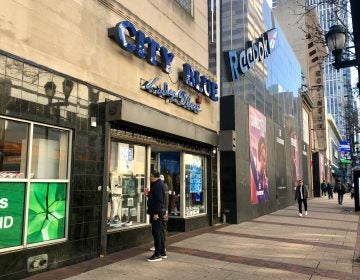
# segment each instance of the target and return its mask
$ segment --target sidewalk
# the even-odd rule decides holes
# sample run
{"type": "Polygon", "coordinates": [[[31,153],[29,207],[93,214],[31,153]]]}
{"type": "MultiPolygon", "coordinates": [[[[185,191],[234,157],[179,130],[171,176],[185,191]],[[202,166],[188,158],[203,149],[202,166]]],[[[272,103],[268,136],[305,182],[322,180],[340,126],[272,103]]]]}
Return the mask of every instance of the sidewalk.
{"type": "Polygon", "coordinates": [[[99,258],[71,266],[36,275],[26,279],[37,280],[47,279],[90,280],[125,279],[129,280],[158,279],[170,280],[185,279],[224,279],[228,280],[249,279],[309,279],[313,280],[328,279],[360,279],[360,263],[352,261],[359,256],[360,242],[360,232],[359,213],[353,213],[354,203],[347,194],[344,198],[344,205],[337,205],[336,193],[333,201],[324,197],[309,200],[309,216],[297,217],[297,204],[239,225],[222,225],[185,233],[181,233],[169,238],[168,251],[168,259],[154,263],[150,263],[145,260],[152,254],[148,251],[150,244],[116,253],[103,258],[99,258]]]}

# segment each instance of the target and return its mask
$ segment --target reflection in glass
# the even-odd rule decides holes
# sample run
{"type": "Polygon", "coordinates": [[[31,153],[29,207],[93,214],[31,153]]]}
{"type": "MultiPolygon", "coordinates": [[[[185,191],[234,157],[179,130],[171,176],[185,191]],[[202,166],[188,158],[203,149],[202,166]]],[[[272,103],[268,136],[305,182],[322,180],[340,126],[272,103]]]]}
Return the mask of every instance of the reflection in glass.
{"type": "Polygon", "coordinates": [[[0,118],[0,178],[25,178],[26,174],[27,140],[28,124],[10,120],[7,120],[0,118]]]}
{"type": "Polygon", "coordinates": [[[185,216],[191,216],[203,213],[206,213],[205,203],[206,199],[205,200],[204,179],[204,157],[190,154],[185,154],[184,158],[185,164],[185,216]]]}
{"type": "Polygon", "coordinates": [[[22,80],[23,64],[22,62],[9,58],[7,58],[6,61],[6,75],[21,81],[22,80]]]}
{"type": "Polygon", "coordinates": [[[69,133],[68,131],[47,127],[39,126],[35,125],[34,128],[31,165],[31,178],[62,179],[67,179],[67,174],[68,151],[69,145],[69,133]]]}
{"type": "Polygon", "coordinates": [[[109,183],[108,194],[108,200],[107,223],[108,229],[113,229],[137,225],[146,222],[146,217],[144,193],[145,181],[146,151],[145,146],[135,145],[117,142],[111,142],[109,183]]]}

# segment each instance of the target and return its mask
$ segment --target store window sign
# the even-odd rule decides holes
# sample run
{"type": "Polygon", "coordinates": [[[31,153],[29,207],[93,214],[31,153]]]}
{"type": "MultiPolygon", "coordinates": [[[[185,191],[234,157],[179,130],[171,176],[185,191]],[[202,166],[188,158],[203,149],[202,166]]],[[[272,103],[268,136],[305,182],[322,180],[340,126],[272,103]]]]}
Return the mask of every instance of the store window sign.
{"type": "Polygon", "coordinates": [[[190,193],[196,193],[198,194],[202,192],[202,167],[196,164],[191,164],[190,167],[190,193]]]}
{"type": "Polygon", "coordinates": [[[160,78],[156,77],[148,81],[144,80],[140,80],[140,87],[141,89],[159,97],[163,99],[168,103],[173,103],[195,113],[201,112],[200,105],[191,101],[191,96],[185,91],[180,89],[176,91],[169,88],[167,83],[165,82],[161,84],[156,84],[160,78]]]}
{"type": "Polygon", "coordinates": [[[232,50],[224,52],[226,67],[228,73],[228,77],[231,81],[239,79],[241,74],[245,73],[249,70],[254,67],[257,62],[262,61],[270,55],[274,50],[277,46],[277,35],[278,33],[276,28],[264,32],[261,37],[249,43],[251,44],[246,48],[240,51],[236,50],[232,50]]]}
{"type": "Polygon", "coordinates": [[[24,203],[25,183],[0,183],[0,249],[5,248],[17,246],[22,245],[23,223],[24,207],[24,203]]]}
{"type": "Polygon", "coordinates": [[[66,203],[66,198],[67,188],[65,183],[32,183],[30,187],[28,218],[27,243],[34,243],[63,238],[65,237],[66,203]]]}
{"type": "Polygon", "coordinates": [[[136,30],[132,23],[128,21],[123,21],[118,23],[117,23],[115,27],[108,29],[108,36],[116,41],[121,48],[134,54],[138,57],[142,59],[146,59],[149,64],[154,65],[159,65],[165,73],[171,73],[171,65],[174,58],[174,53],[169,53],[166,47],[162,46],[150,37],[146,37],[144,33],[140,30],[136,30]],[[134,40],[132,41],[128,40],[126,34],[134,40]],[[158,53],[160,57],[160,63],[158,63],[157,58],[158,53]],[[147,47],[145,51],[145,46],[147,47]]]}

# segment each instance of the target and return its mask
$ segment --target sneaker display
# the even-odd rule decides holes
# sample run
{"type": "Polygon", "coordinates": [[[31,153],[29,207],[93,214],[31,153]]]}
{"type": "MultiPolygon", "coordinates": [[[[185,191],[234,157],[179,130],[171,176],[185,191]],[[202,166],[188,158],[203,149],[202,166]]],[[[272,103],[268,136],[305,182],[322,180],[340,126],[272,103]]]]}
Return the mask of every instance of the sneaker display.
{"type": "Polygon", "coordinates": [[[149,262],[153,262],[162,261],[162,257],[160,256],[156,256],[155,254],[153,255],[146,260],[149,262]]]}
{"type": "Polygon", "coordinates": [[[302,217],[302,213],[297,214],[301,217],[302,217]]]}
{"type": "Polygon", "coordinates": [[[306,217],[308,214],[308,212],[306,210],[305,213],[306,217]]]}

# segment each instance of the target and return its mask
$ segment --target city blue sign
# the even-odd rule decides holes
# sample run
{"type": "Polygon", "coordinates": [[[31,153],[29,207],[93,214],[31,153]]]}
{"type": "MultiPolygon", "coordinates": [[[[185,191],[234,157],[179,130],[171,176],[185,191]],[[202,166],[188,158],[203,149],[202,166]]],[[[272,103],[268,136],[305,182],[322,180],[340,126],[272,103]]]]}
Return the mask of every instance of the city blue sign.
{"type": "Polygon", "coordinates": [[[138,57],[142,59],[146,59],[149,64],[154,65],[160,65],[162,69],[165,73],[171,73],[171,65],[174,58],[174,53],[169,53],[166,47],[162,46],[150,37],[146,37],[144,33],[140,30],[136,30],[132,23],[128,21],[123,21],[118,23],[117,23],[115,27],[108,29],[108,36],[116,41],[120,47],[129,52],[134,53],[138,57]],[[129,42],[131,41],[126,38],[126,30],[130,38],[133,38],[133,42],[129,42]],[[156,58],[158,53],[160,57],[160,62],[159,64],[156,58]],[[145,46],[147,47],[145,52],[145,46]]]}
{"type": "Polygon", "coordinates": [[[200,105],[191,101],[191,96],[187,92],[183,90],[179,90],[175,91],[176,90],[169,89],[168,84],[165,82],[159,85],[156,84],[159,79],[160,78],[156,77],[148,81],[144,80],[140,80],[140,87],[141,89],[159,97],[163,99],[168,103],[173,103],[195,113],[201,112],[200,105]]]}
{"type": "MultiPolygon", "coordinates": [[[[142,31],[138,30],[128,21],[123,21],[118,23],[113,27],[108,29],[108,36],[117,42],[118,45],[123,49],[132,53],[141,59],[146,59],[149,64],[156,66],[156,65],[160,66],[165,73],[171,73],[172,63],[174,59],[174,53],[169,53],[166,47],[162,46],[151,38],[146,36],[142,31]],[[157,56],[160,56],[160,61],[157,61],[157,56]]],[[[208,97],[214,101],[218,101],[218,85],[205,76],[201,75],[199,71],[193,70],[189,64],[183,64],[183,72],[182,76],[184,83],[191,87],[196,91],[208,97]]]]}
{"type": "Polygon", "coordinates": [[[261,37],[260,37],[254,41],[250,42],[248,47],[240,51],[236,50],[232,50],[224,52],[226,67],[228,75],[229,80],[233,81],[239,79],[241,74],[245,73],[252,68],[253,68],[258,61],[262,61],[269,56],[277,46],[277,29],[275,28],[264,32],[261,37]]]}
{"type": "Polygon", "coordinates": [[[203,75],[201,75],[199,71],[193,70],[189,64],[183,64],[183,79],[184,83],[191,87],[196,91],[208,97],[212,100],[214,101],[218,101],[218,97],[217,95],[218,91],[218,87],[217,83],[211,81],[210,79],[203,75]]]}

